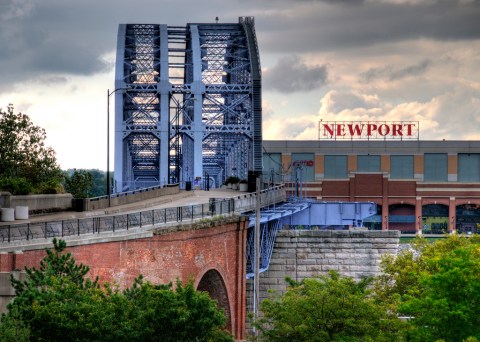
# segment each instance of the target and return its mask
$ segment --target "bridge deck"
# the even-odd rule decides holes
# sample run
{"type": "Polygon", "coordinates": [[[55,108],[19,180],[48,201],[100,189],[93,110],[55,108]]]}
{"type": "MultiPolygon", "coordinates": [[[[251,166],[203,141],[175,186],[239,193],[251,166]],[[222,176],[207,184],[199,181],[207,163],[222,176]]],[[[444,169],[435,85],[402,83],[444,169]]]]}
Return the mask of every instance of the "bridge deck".
{"type": "Polygon", "coordinates": [[[7,226],[12,224],[44,222],[47,221],[59,221],[84,218],[93,217],[100,217],[122,213],[126,214],[140,211],[146,209],[159,209],[209,203],[210,198],[230,198],[245,194],[238,191],[229,189],[215,189],[208,191],[199,190],[189,191],[181,191],[179,194],[171,196],[165,196],[161,198],[156,198],[119,206],[113,206],[109,208],[100,210],[80,212],[71,211],[67,211],[30,216],[28,220],[16,220],[13,222],[0,222],[0,226],[7,226]]]}

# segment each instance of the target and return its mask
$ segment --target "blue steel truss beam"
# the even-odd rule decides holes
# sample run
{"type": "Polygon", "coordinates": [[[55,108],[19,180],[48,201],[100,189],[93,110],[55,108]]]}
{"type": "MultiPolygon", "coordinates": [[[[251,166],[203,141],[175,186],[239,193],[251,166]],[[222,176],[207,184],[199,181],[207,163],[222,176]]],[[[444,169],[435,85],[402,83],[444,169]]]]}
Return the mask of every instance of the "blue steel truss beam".
{"type": "Polygon", "coordinates": [[[116,93],[115,102],[116,113],[115,162],[115,192],[133,190],[146,183],[153,185],[190,181],[208,174],[217,187],[230,175],[246,179],[249,171],[262,171],[261,99],[261,71],[253,17],[240,17],[238,23],[213,24],[209,23],[188,24],[184,26],[173,26],[150,24],[136,24],[120,25],[117,43],[116,80],[115,88],[127,89],[116,93]]]}

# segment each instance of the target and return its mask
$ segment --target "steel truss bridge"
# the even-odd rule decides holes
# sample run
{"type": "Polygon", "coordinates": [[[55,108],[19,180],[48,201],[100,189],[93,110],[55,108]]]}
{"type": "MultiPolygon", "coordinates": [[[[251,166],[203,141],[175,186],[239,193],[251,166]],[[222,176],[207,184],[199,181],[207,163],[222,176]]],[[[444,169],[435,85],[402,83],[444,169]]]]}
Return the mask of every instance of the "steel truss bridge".
{"type": "Polygon", "coordinates": [[[118,32],[115,86],[115,143],[114,192],[121,192],[152,186],[176,183],[184,184],[189,181],[195,183],[208,179],[210,187],[219,187],[229,175],[247,180],[249,171],[262,172],[261,95],[261,70],[253,17],[240,17],[238,23],[224,23],[188,24],[184,27],[153,24],[120,24],[118,32]]]}

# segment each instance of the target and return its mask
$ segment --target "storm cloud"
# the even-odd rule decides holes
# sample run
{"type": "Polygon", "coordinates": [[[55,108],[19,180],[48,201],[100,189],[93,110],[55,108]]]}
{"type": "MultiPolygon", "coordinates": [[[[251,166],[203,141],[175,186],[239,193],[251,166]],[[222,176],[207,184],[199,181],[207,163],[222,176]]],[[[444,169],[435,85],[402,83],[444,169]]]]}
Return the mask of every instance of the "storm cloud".
{"type": "Polygon", "coordinates": [[[321,87],[326,84],[328,76],[327,65],[320,65],[308,66],[297,56],[288,56],[280,59],[274,67],[263,72],[264,89],[276,91],[283,93],[290,93],[310,91],[321,87]]]}
{"type": "Polygon", "coordinates": [[[318,119],[339,120],[419,120],[424,131],[421,138],[437,138],[478,139],[480,74],[480,1],[466,0],[178,0],[102,0],[65,1],[61,0],[0,0],[0,108],[14,102],[16,110],[27,111],[35,123],[45,127],[63,168],[83,167],[104,168],[104,156],[99,153],[85,153],[105,149],[105,92],[114,85],[114,68],[118,25],[124,23],[153,23],[183,26],[187,23],[214,23],[217,16],[221,22],[237,22],[239,16],[254,16],[263,75],[264,135],[265,139],[316,139],[318,119]],[[87,130],[92,138],[77,147],[66,141],[79,141],[87,130]]]}
{"type": "Polygon", "coordinates": [[[408,77],[417,77],[427,71],[431,64],[431,60],[423,60],[416,64],[404,66],[388,66],[380,68],[372,68],[361,75],[367,83],[377,79],[383,79],[391,81],[399,80],[408,77]]]}

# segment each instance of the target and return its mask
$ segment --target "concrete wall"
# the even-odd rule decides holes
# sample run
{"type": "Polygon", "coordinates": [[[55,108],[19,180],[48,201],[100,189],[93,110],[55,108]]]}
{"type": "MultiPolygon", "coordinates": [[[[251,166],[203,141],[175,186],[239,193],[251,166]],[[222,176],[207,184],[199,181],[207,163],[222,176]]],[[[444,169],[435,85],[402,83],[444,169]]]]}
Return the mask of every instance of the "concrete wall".
{"type": "Polygon", "coordinates": [[[13,275],[16,279],[25,280],[26,272],[14,271],[12,272],[0,272],[0,313],[6,312],[7,305],[15,297],[15,292],[11,284],[10,280],[10,276],[13,275]]]}
{"type": "MultiPolygon", "coordinates": [[[[340,274],[358,279],[365,276],[375,276],[379,274],[379,267],[382,255],[386,253],[396,254],[398,248],[400,231],[346,231],[302,230],[283,230],[278,232],[268,271],[260,274],[260,301],[271,296],[267,290],[275,290],[279,294],[285,293],[287,286],[285,277],[289,277],[296,281],[322,274],[326,274],[329,270],[337,270],[340,274]]],[[[247,311],[253,311],[253,280],[249,279],[247,283],[247,311]]]]}
{"type": "Polygon", "coordinates": [[[70,194],[41,194],[37,195],[19,195],[10,197],[10,207],[13,208],[16,206],[29,206],[29,211],[48,210],[67,210],[72,208],[72,200],[73,196],[70,194]]]}
{"type": "Polygon", "coordinates": [[[112,195],[109,200],[107,196],[100,197],[89,199],[84,199],[84,211],[90,211],[100,209],[108,208],[110,206],[117,206],[122,205],[129,204],[158,197],[173,195],[178,194],[180,191],[178,184],[174,186],[166,187],[158,187],[150,188],[112,195]]]}

